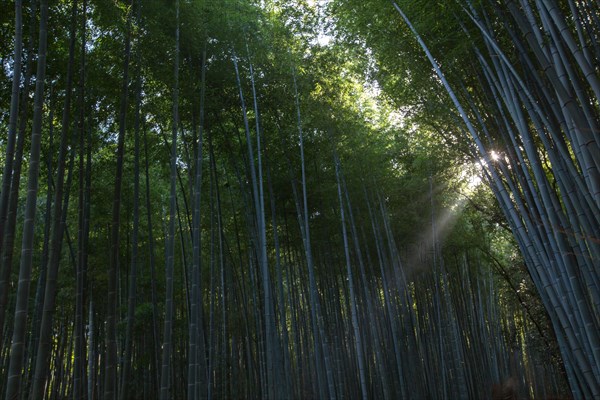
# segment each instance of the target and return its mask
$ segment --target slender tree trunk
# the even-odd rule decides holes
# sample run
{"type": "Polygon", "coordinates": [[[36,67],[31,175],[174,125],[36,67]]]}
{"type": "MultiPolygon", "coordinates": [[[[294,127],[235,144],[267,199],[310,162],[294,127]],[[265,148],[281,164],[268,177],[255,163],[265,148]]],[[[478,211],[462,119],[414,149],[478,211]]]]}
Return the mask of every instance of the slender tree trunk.
{"type": "Polygon", "coordinates": [[[166,264],[165,268],[166,280],[166,292],[165,309],[164,332],[162,354],[162,366],[160,396],[161,400],[167,400],[174,394],[171,392],[172,386],[172,381],[171,370],[173,345],[172,341],[173,327],[173,311],[174,313],[173,296],[174,256],[176,207],[177,149],[177,139],[179,115],[178,116],[179,88],[179,0],[176,0],[176,14],[174,72],[173,93],[173,111],[171,153],[170,178],[170,199],[169,216],[168,239],[166,253],[166,264]]]}
{"type": "MultiPolygon", "coordinates": [[[[85,289],[87,266],[87,246],[89,235],[89,222],[86,218],[86,210],[89,206],[89,197],[86,192],[86,171],[85,160],[86,152],[85,145],[86,123],[85,112],[86,108],[85,95],[85,60],[86,52],[87,0],[83,0],[81,21],[80,76],[78,95],[78,109],[79,113],[78,128],[79,133],[78,186],[78,252],[76,272],[75,329],[75,354],[73,376],[73,399],[77,400],[87,398],[86,383],[86,366],[84,308],[85,304],[85,289]]],[[[89,140],[87,145],[91,147],[89,140]]]]}
{"type": "Polygon", "coordinates": [[[38,187],[41,141],[42,116],[43,111],[44,86],[46,67],[47,33],[48,5],[46,0],[40,0],[40,7],[41,12],[40,21],[38,59],[36,78],[36,87],[34,101],[34,111],[31,142],[31,153],[29,162],[28,187],[25,209],[25,213],[21,251],[21,257],[13,333],[6,394],[6,400],[16,400],[22,390],[21,385],[22,370],[24,359],[29,295],[33,256],[33,245],[38,187]]]}
{"type": "Polygon", "coordinates": [[[88,377],[87,388],[88,390],[87,395],[89,400],[95,399],[97,397],[94,394],[99,392],[95,388],[97,380],[96,371],[96,363],[95,340],[95,327],[94,323],[95,319],[93,303],[93,297],[90,290],[90,296],[88,315],[89,336],[88,339],[88,369],[87,373],[88,377]]]}
{"type": "MultiPolygon", "coordinates": [[[[12,86],[10,108],[8,132],[6,147],[5,163],[2,178],[2,185],[0,195],[0,255],[4,241],[4,228],[7,215],[11,178],[13,170],[13,163],[17,132],[17,123],[19,111],[20,82],[21,78],[23,38],[22,31],[23,26],[22,19],[22,0],[15,0],[15,25],[14,46],[13,67],[12,86]]],[[[0,329],[2,329],[4,320],[0,316],[0,329]]],[[[3,311],[0,311],[2,316],[4,315],[3,311]]],[[[6,288],[2,287],[0,289],[6,290],[6,288]]]]}
{"type": "Polygon", "coordinates": [[[358,363],[359,374],[361,393],[364,400],[368,399],[364,357],[363,350],[362,337],[358,323],[358,319],[356,301],[356,295],[354,287],[354,280],[351,265],[350,254],[346,226],[344,206],[342,195],[340,173],[340,161],[334,152],[334,158],[338,195],[340,207],[340,211],[344,249],[346,261],[346,269],[350,296],[349,300],[353,330],[355,342],[356,355],[358,363]]]}
{"type": "Polygon", "coordinates": [[[270,169],[267,165],[267,178],[271,211],[271,219],[275,252],[277,280],[277,302],[279,314],[279,324],[283,342],[281,346],[283,353],[283,360],[282,360],[284,371],[282,371],[283,377],[285,384],[282,392],[287,396],[292,396],[291,368],[290,353],[289,354],[290,344],[287,324],[286,309],[284,297],[283,277],[281,261],[281,250],[278,231],[277,219],[275,201],[275,197],[272,186],[272,182],[270,169]]]}
{"type": "MultiPolygon", "coordinates": [[[[67,75],[66,89],[62,120],[61,135],[57,168],[57,177],[55,183],[53,219],[48,264],[46,271],[47,275],[44,293],[43,311],[40,329],[40,339],[36,356],[35,371],[30,397],[34,399],[43,397],[43,391],[45,386],[50,352],[52,331],[52,317],[54,312],[56,289],[64,229],[62,210],[63,206],[64,178],[70,127],[70,118],[74,61],[76,38],[75,39],[77,16],[77,0],[72,3],[69,51],[69,61],[67,75]]],[[[64,202],[68,204],[69,194],[67,190],[64,202]]]]}
{"type": "MultiPolygon", "coordinates": [[[[6,319],[6,313],[8,304],[9,284],[12,272],[16,223],[21,175],[22,163],[28,119],[27,114],[30,89],[31,72],[33,63],[34,43],[37,2],[32,0],[29,37],[28,54],[23,81],[23,88],[19,105],[19,126],[13,163],[10,173],[9,190],[7,191],[8,199],[6,220],[2,229],[2,238],[0,255],[1,259],[0,268],[0,352],[4,347],[4,330],[6,319]]],[[[5,193],[3,187],[1,196],[5,193]]],[[[11,159],[7,156],[7,162],[11,159]]]]}
{"type": "Polygon", "coordinates": [[[118,384],[117,379],[118,375],[117,370],[118,359],[117,342],[117,281],[119,265],[120,223],[121,196],[122,188],[123,163],[126,127],[127,102],[129,87],[129,71],[131,42],[130,38],[131,32],[131,13],[127,18],[127,25],[125,39],[123,74],[119,120],[119,128],[114,193],[113,199],[111,233],[110,263],[108,279],[106,334],[106,345],[104,387],[104,400],[116,400],[118,384]]]}
{"type": "MultiPolygon", "coordinates": [[[[131,248],[131,267],[129,279],[128,307],[127,316],[125,346],[123,368],[121,382],[120,399],[123,400],[130,398],[133,389],[130,378],[132,361],[133,331],[135,312],[137,285],[138,253],[139,219],[139,185],[140,177],[139,166],[140,146],[139,142],[142,94],[142,88],[140,60],[138,49],[137,55],[136,92],[136,97],[134,131],[134,177],[133,212],[133,228],[131,248]]],[[[137,6],[137,13],[136,20],[139,25],[141,2],[137,6]]]]}
{"type": "Polygon", "coordinates": [[[160,353],[159,349],[158,318],[155,262],[154,249],[154,242],[152,218],[152,211],[150,193],[150,185],[149,162],[147,134],[144,126],[144,146],[145,168],[146,204],[147,222],[147,228],[149,252],[150,276],[152,312],[152,321],[153,353],[152,362],[154,389],[158,392],[158,386],[160,381],[159,358],[160,353]]]}
{"type": "MultiPolygon", "coordinates": [[[[315,349],[321,348],[321,351],[316,352],[316,359],[317,365],[323,361],[326,374],[325,378],[327,383],[328,395],[331,400],[336,399],[335,385],[331,365],[329,347],[323,326],[322,313],[321,308],[314,271],[313,256],[311,246],[308,209],[306,176],[304,154],[304,143],[300,109],[295,72],[293,73],[294,82],[294,87],[297,115],[297,126],[299,133],[299,138],[301,162],[302,190],[302,203],[303,207],[302,211],[298,210],[299,222],[301,227],[307,262],[309,282],[309,292],[311,307],[312,325],[315,344],[315,349]],[[322,351],[322,360],[318,356],[322,351]]],[[[319,390],[323,391],[324,387],[319,390]]]]}
{"type": "Polygon", "coordinates": [[[195,174],[193,196],[193,245],[192,268],[192,285],[189,333],[188,380],[188,400],[193,400],[206,397],[207,389],[204,340],[204,329],[202,307],[201,271],[202,264],[201,259],[201,216],[200,212],[203,162],[204,105],[206,61],[206,49],[202,52],[199,126],[197,152],[195,163],[195,174]]]}

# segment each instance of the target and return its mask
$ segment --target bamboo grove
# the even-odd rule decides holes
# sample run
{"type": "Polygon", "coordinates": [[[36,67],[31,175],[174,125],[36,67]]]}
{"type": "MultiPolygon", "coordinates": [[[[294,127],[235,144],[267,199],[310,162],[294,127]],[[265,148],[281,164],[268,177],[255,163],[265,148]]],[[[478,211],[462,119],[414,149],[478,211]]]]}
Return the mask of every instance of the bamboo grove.
{"type": "Polygon", "coordinates": [[[598,273],[598,99],[598,5],[579,1],[495,1],[445,3],[333,0],[328,2],[159,0],[136,1],[74,0],[17,0],[0,4],[0,159],[3,165],[0,198],[0,393],[7,399],[76,399],[351,398],[420,399],[487,398],[497,394],[539,399],[563,396],[600,397],[598,273]]]}
{"type": "MultiPolygon", "coordinates": [[[[453,108],[455,137],[471,142],[470,152],[479,158],[485,178],[491,187],[523,255],[530,275],[547,310],[558,341],[572,392],[576,398],[596,398],[600,396],[599,336],[600,330],[599,285],[599,209],[598,184],[600,101],[598,61],[599,9],[597,2],[573,1],[508,1],[504,4],[491,3],[478,8],[473,4],[448,4],[443,7],[443,12],[454,16],[445,20],[445,27],[431,25],[436,10],[412,14],[408,4],[391,3],[429,66],[433,68],[436,84],[447,93],[446,104],[453,108]],[[469,57],[473,62],[468,64],[456,62],[456,56],[469,57]],[[463,42],[465,47],[458,50],[447,47],[453,42],[463,42]]],[[[351,3],[347,11],[357,12],[351,3]]]]}

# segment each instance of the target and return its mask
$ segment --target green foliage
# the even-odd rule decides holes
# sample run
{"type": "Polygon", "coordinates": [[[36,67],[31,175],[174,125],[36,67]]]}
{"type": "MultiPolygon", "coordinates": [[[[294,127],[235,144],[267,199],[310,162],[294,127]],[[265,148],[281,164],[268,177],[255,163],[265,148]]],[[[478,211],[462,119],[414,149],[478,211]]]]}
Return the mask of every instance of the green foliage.
{"type": "MultiPolygon", "coordinates": [[[[469,185],[469,171],[481,172],[471,149],[448,112],[449,102],[412,37],[384,1],[335,0],[319,10],[312,1],[194,1],[181,1],[180,80],[177,197],[178,213],[175,258],[175,352],[173,396],[181,399],[186,391],[191,278],[193,187],[202,112],[203,149],[200,215],[200,287],[207,361],[211,361],[214,397],[261,397],[264,349],[264,285],[259,274],[256,224],[246,139],[232,58],[237,58],[253,148],[261,135],[268,266],[275,294],[284,298],[283,322],[277,314],[277,340],[283,341],[284,328],[296,334],[286,349],[296,397],[315,397],[318,386],[300,366],[312,363],[318,336],[309,327],[308,277],[295,196],[301,198],[298,111],[303,129],[308,216],[327,337],[318,339],[335,343],[339,363],[355,361],[343,331],[350,325],[337,189],[333,153],[339,157],[364,261],[355,247],[350,250],[353,267],[366,263],[365,281],[355,272],[361,328],[372,341],[364,346],[371,351],[380,333],[367,330],[376,317],[380,332],[401,330],[402,350],[414,357],[416,376],[434,376],[424,371],[437,369],[434,309],[442,306],[466,312],[463,318],[497,318],[488,324],[513,324],[536,345],[553,338],[537,337],[528,318],[510,320],[511,313],[518,308],[510,284],[518,284],[536,322],[545,318],[521,265],[499,209],[486,185],[469,185]],[[506,310],[475,311],[462,296],[473,295],[478,284],[500,286],[497,296],[485,293],[485,302],[506,302],[506,310]],[[451,283],[445,299],[432,288],[443,280],[433,255],[442,259],[451,283]],[[207,51],[205,95],[201,106],[202,52],[207,51]],[[275,248],[271,202],[274,206],[280,248],[275,248]],[[318,37],[325,32],[336,35],[330,43],[320,46],[318,37]],[[250,67],[253,71],[258,115],[254,109],[250,67]],[[282,294],[276,281],[278,260],[282,269],[282,294]],[[509,273],[488,277],[499,265],[509,273]],[[396,286],[401,267],[406,287],[396,286]],[[294,79],[299,92],[299,111],[295,104],[294,79]],[[375,314],[369,316],[368,301],[375,303],[375,314]],[[368,299],[361,295],[368,289],[375,293],[368,299]],[[412,341],[424,344],[411,349],[412,341]],[[380,230],[374,236],[372,222],[380,230]],[[438,225],[434,236],[432,218],[438,225]]],[[[96,347],[100,353],[105,334],[106,299],[119,114],[123,74],[124,42],[129,34],[133,45],[127,106],[119,253],[119,316],[126,316],[130,274],[134,171],[135,81],[139,75],[142,86],[141,114],[140,229],[134,333],[134,374],[152,393],[156,370],[152,330],[161,324],[164,312],[166,226],[168,222],[170,138],[172,127],[173,60],[175,52],[175,5],[169,0],[132,2],[95,0],[88,3],[85,66],[85,126],[90,135],[91,171],[89,245],[87,252],[86,300],[94,301],[96,347]],[[149,187],[144,180],[147,160],[149,187]],[[151,277],[151,258],[157,273],[151,277]]],[[[423,7],[424,1],[402,3],[418,19],[418,26],[448,72],[471,69],[463,58],[471,44],[462,42],[461,6],[453,2],[438,2],[435,7],[423,7]]],[[[69,2],[58,2],[51,8],[48,77],[55,89],[45,108],[54,108],[54,121],[46,121],[43,149],[47,157],[55,157],[47,136],[49,123],[59,132],[68,56],[69,2]]],[[[68,246],[64,242],[59,280],[57,326],[73,323],[76,271],[68,246]]],[[[3,3],[0,7],[0,55],[5,66],[0,75],[0,104],[8,104],[11,13],[3,3]]],[[[77,250],[79,182],[74,178],[67,221],[71,244],[77,250]]],[[[393,361],[370,355],[369,368],[374,393],[382,394],[384,384],[376,380],[380,370],[395,371],[393,361]]],[[[44,226],[36,225],[34,278],[39,276],[44,226]]],[[[54,173],[43,168],[39,199],[49,191],[45,177],[54,173]]],[[[338,382],[340,394],[357,394],[350,377],[347,387],[338,382]]],[[[465,342],[474,347],[482,344],[464,328],[465,342]]],[[[73,146],[79,138],[78,122],[69,127],[73,146]]],[[[390,387],[400,390],[400,380],[390,371],[390,387]]],[[[0,131],[4,132],[8,117],[0,110],[0,131]]],[[[120,319],[119,341],[125,337],[125,318],[120,319]]],[[[380,341],[393,348],[387,332],[380,341]]],[[[79,110],[75,105],[71,120],[76,122],[79,110]]],[[[78,54],[74,71],[83,64],[78,54]]],[[[81,172],[76,162],[73,177],[81,172]]],[[[450,335],[443,339],[449,349],[450,335]]]]}

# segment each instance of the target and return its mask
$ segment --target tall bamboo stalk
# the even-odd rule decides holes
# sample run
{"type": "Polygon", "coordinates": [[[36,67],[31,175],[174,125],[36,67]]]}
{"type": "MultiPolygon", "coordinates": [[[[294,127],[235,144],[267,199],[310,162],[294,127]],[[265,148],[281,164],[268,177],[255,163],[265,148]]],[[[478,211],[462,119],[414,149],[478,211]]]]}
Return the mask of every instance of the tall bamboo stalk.
{"type": "Polygon", "coordinates": [[[119,128],[113,202],[112,212],[111,233],[110,262],[108,274],[108,282],[107,305],[108,309],[106,321],[106,348],[104,382],[104,400],[116,400],[118,393],[118,374],[117,367],[118,361],[117,338],[117,284],[119,265],[120,225],[121,196],[122,190],[123,162],[125,141],[129,85],[129,68],[131,52],[131,13],[127,17],[123,65],[123,73],[119,117],[119,128]]]}
{"type": "Polygon", "coordinates": [[[174,69],[172,118],[171,158],[170,165],[170,190],[169,213],[168,240],[166,246],[166,263],[165,267],[166,283],[165,317],[164,324],[161,376],[160,395],[161,400],[166,400],[172,396],[172,377],[171,368],[173,349],[172,337],[173,333],[174,313],[173,292],[174,264],[175,232],[176,206],[177,148],[178,125],[179,119],[179,110],[178,106],[179,100],[179,34],[180,30],[179,25],[179,0],[175,0],[176,15],[174,69]]]}
{"type": "Polygon", "coordinates": [[[13,334],[5,400],[16,400],[21,390],[21,380],[25,349],[25,339],[27,323],[29,293],[33,256],[33,245],[38,187],[41,140],[41,135],[45,76],[46,68],[48,4],[46,0],[40,0],[40,21],[38,59],[36,78],[36,87],[34,101],[34,111],[31,142],[30,164],[28,176],[28,188],[26,201],[20,266],[13,334]]]}

